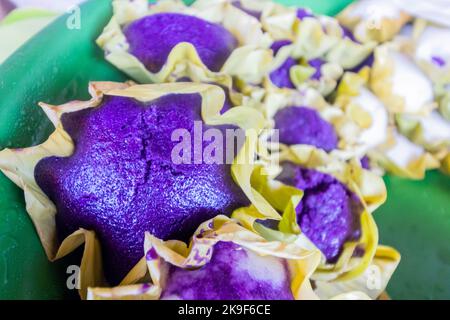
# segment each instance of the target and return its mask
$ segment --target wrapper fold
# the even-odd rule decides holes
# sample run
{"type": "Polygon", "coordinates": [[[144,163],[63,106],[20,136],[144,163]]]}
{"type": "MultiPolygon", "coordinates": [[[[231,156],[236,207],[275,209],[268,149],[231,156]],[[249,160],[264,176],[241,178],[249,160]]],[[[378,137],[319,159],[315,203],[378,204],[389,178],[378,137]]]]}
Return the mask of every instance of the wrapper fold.
{"type": "Polygon", "coordinates": [[[378,47],[375,51],[375,58],[370,81],[370,87],[375,94],[381,99],[391,113],[399,114],[397,113],[424,115],[428,114],[438,106],[434,101],[434,95],[433,84],[405,51],[401,44],[397,43],[390,43],[378,47]]]}
{"type": "MultiPolygon", "coordinates": [[[[411,142],[403,136],[397,131],[395,119],[402,119],[401,114],[394,116],[380,99],[369,90],[368,86],[370,75],[370,69],[364,68],[358,74],[349,72],[345,74],[338,89],[335,103],[340,107],[347,112],[354,115],[355,121],[364,125],[366,115],[370,117],[369,125],[359,136],[363,143],[361,146],[360,153],[368,155],[372,160],[373,171],[380,171],[376,166],[381,166],[383,170],[387,170],[394,174],[412,179],[422,179],[427,169],[433,169],[439,167],[437,157],[411,142]]],[[[426,116],[412,116],[407,117],[421,118],[426,116]]]]}

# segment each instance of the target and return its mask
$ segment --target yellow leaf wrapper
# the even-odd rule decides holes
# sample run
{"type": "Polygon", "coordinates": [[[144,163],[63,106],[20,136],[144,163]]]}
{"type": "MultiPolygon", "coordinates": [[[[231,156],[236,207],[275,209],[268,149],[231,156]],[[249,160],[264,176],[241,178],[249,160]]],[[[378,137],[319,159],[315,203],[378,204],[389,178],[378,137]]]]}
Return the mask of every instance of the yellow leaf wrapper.
{"type": "Polygon", "coordinates": [[[323,59],[323,65],[320,66],[320,77],[317,79],[312,77],[316,72],[315,68],[309,65],[308,60],[299,55],[294,55],[294,43],[281,48],[275,57],[269,71],[268,75],[264,80],[264,88],[270,91],[278,91],[286,88],[278,88],[271,80],[270,74],[280,68],[284,64],[287,59],[291,58],[297,61],[297,64],[291,67],[288,71],[290,74],[290,80],[297,89],[303,91],[309,88],[314,88],[324,96],[328,96],[336,87],[337,83],[343,72],[343,67],[336,62],[328,62],[323,59]]]}
{"type": "Polygon", "coordinates": [[[135,80],[141,83],[152,83],[173,82],[181,78],[188,77],[195,82],[213,82],[231,88],[233,75],[249,82],[260,82],[272,59],[271,49],[267,49],[271,42],[270,37],[262,31],[262,27],[258,20],[228,3],[222,2],[213,3],[202,1],[191,7],[185,6],[182,1],[172,0],[159,1],[153,5],[149,5],[146,0],[115,0],[113,3],[114,15],[97,40],[97,44],[105,51],[105,58],[111,63],[135,80]],[[237,38],[240,43],[238,48],[234,50],[219,72],[214,72],[208,69],[201,60],[194,46],[187,42],[180,43],[174,47],[168,56],[166,62],[160,71],[156,73],[151,72],[134,56],[128,52],[128,44],[122,30],[125,25],[146,16],[163,12],[170,12],[191,15],[216,23],[220,23],[237,38]]]}
{"type": "Polygon", "coordinates": [[[363,42],[375,41],[379,43],[385,42],[391,40],[410,19],[410,16],[395,5],[394,1],[388,0],[359,0],[349,6],[337,16],[340,23],[352,30],[357,40],[363,42]]]}
{"type": "MultiPolygon", "coordinates": [[[[145,241],[146,265],[140,264],[141,274],[147,268],[151,282],[140,284],[131,284],[127,286],[112,288],[89,288],[89,299],[101,300],[110,299],[128,299],[133,298],[159,300],[170,277],[168,270],[169,265],[184,269],[196,269],[201,268],[209,263],[213,253],[214,247],[218,242],[230,242],[261,257],[271,257],[276,259],[283,260],[287,263],[291,281],[291,289],[293,297],[298,300],[313,299],[318,299],[310,284],[309,277],[317,266],[320,260],[320,253],[316,250],[307,250],[294,243],[285,243],[278,241],[268,241],[259,235],[244,228],[230,218],[223,216],[219,216],[202,224],[195,233],[189,246],[179,241],[162,241],[147,232],[145,241]]],[[[342,291],[331,298],[338,299],[368,299],[367,295],[362,292],[354,291],[346,292],[342,291]]]]}
{"type": "MultiPolygon", "coordinates": [[[[39,187],[34,179],[34,168],[41,159],[52,156],[69,157],[72,153],[75,147],[71,138],[64,129],[60,120],[61,115],[99,106],[104,95],[127,97],[147,102],[168,94],[188,94],[199,93],[202,98],[202,118],[208,125],[234,124],[245,130],[248,137],[244,146],[240,151],[232,167],[232,174],[237,184],[241,186],[249,198],[258,208],[269,215],[278,215],[266,200],[252,187],[250,179],[254,166],[252,162],[256,141],[252,136],[256,137],[264,124],[264,119],[258,112],[251,108],[245,107],[236,107],[221,115],[220,111],[225,100],[224,92],[220,87],[212,85],[189,83],[156,84],[150,85],[135,85],[128,83],[96,82],[90,84],[89,91],[92,97],[91,101],[75,101],[59,106],[55,106],[42,103],[40,105],[55,127],[55,131],[50,136],[47,141],[38,146],[22,149],[6,149],[0,152],[0,170],[24,191],[25,196],[26,208],[34,224],[49,259],[53,260],[65,256],[85,242],[85,248],[80,271],[80,295],[85,299],[88,286],[99,286],[104,285],[101,261],[100,246],[93,231],[79,229],[59,244],[56,235],[55,215],[57,214],[55,206],[39,187]]],[[[124,279],[123,283],[127,284],[136,280],[136,272],[132,271],[130,275],[124,279]]]]}
{"type": "Polygon", "coordinates": [[[379,147],[377,151],[370,153],[371,158],[381,165],[385,169],[398,176],[415,180],[420,180],[424,178],[427,170],[439,168],[440,164],[437,158],[420,146],[415,144],[398,132],[396,128],[390,127],[388,133],[388,138],[386,144],[379,147]]]}
{"type": "Polygon", "coordinates": [[[443,84],[438,84],[436,85],[435,86],[435,92],[438,104],[439,111],[442,116],[448,121],[450,121],[450,84],[441,85],[443,84]]]}
{"type": "Polygon", "coordinates": [[[395,43],[390,43],[378,47],[375,51],[375,59],[372,71],[370,83],[370,87],[375,94],[381,99],[391,113],[399,113],[423,115],[427,114],[437,106],[434,100],[433,84],[415,63],[409,55],[403,51],[399,44],[395,43]]]}
{"type": "Polygon", "coordinates": [[[345,281],[336,281],[332,282],[316,281],[314,282],[315,292],[321,299],[329,299],[337,295],[342,292],[356,291],[365,293],[372,299],[376,299],[380,297],[385,289],[392,275],[400,262],[400,254],[393,248],[383,246],[379,246],[376,251],[375,255],[372,262],[362,275],[351,280],[345,281]]]}

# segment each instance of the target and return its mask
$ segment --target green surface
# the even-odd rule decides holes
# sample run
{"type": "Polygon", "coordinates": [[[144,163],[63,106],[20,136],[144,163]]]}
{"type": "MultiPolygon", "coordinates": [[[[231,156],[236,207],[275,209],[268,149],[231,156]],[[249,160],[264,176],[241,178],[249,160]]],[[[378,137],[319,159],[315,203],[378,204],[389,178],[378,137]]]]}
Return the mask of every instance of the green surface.
{"type": "Polygon", "coordinates": [[[396,247],[402,254],[402,260],[388,288],[388,292],[393,298],[414,299],[450,299],[450,178],[436,171],[428,173],[426,179],[422,181],[409,181],[396,177],[387,176],[385,179],[388,190],[388,201],[374,215],[380,230],[380,242],[396,247]]]}
{"type": "MultiPolygon", "coordinates": [[[[124,76],[104,61],[102,52],[95,46],[94,41],[111,15],[109,0],[92,0],[81,7],[81,30],[69,30],[66,26],[67,17],[63,16],[26,44],[0,67],[0,149],[7,147],[24,147],[42,142],[52,130],[49,122],[37,106],[37,102],[42,101],[57,104],[75,99],[84,99],[88,98],[87,85],[88,80],[125,80],[124,76]]],[[[379,224],[382,242],[395,246],[403,253],[403,259],[398,271],[394,276],[389,291],[393,298],[450,298],[450,250],[449,245],[450,223],[450,179],[432,171],[424,182],[413,182],[395,178],[386,178],[390,200],[375,215],[379,224]]],[[[53,264],[48,262],[25,210],[22,192],[0,173],[0,299],[55,299],[75,296],[65,289],[65,268],[72,262],[65,260],[53,264]]],[[[320,13],[335,14],[351,0],[321,1],[314,0],[302,1],[286,0],[281,3],[307,6],[320,13]]]]}

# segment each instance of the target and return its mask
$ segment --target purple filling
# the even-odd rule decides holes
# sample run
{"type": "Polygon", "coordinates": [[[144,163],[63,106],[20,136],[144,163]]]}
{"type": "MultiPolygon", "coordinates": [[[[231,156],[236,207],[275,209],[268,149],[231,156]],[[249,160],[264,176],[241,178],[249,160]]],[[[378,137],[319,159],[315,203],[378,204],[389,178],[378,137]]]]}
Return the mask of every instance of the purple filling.
{"type": "Polygon", "coordinates": [[[319,81],[322,76],[321,67],[326,63],[323,59],[319,58],[315,58],[308,61],[308,64],[315,69],[315,73],[309,78],[311,79],[319,81]]]}
{"type": "Polygon", "coordinates": [[[433,63],[437,66],[440,67],[444,67],[446,65],[446,61],[441,57],[437,56],[434,56],[431,58],[433,63]]]}
{"type": "MultiPolygon", "coordinates": [[[[171,136],[174,129],[185,128],[194,138],[194,120],[201,121],[201,96],[196,94],[184,95],[166,95],[156,100],[146,103],[123,97],[106,97],[100,107],[67,114],[62,117],[63,126],[72,138],[76,147],[73,155],[67,158],[53,157],[44,159],[37,164],[35,174],[37,183],[56,205],[58,213],[56,217],[58,235],[61,240],[80,227],[95,231],[101,242],[107,277],[111,284],[117,284],[138,261],[143,255],[144,232],[148,231],[158,238],[187,240],[201,223],[220,214],[230,215],[233,210],[249,203],[242,191],[234,182],[230,172],[230,165],[214,164],[174,164],[171,158],[172,149],[181,141],[172,141],[171,136]]],[[[204,140],[201,144],[204,150],[211,143],[204,140]]],[[[231,126],[214,127],[222,131],[231,126]]],[[[203,132],[211,127],[203,124],[203,132]]],[[[192,146],[191,157],[194,151],[192,146]]]]}
{"type": "Polygon", "coordinates": [[[279,68],[274,71],[270,73],[270,79],[273,84],[279,88],[287,88],[294,89],[295,87],[291,80],[290,75],[290,69],[297,64],[296,60],[290,57],[279,67],[279,68]]]}
{"type": "Polygon", "coordinates": [[[235,244],[228,242],[220,242],[214,246],[213,258],[202,268],[194,270],[188,270],[170,266],[166,287],[162,294],[162,299],[205,300],[294,300],[290,287],[290,277],[285,261],[274,257],[262,257],[235,244]]]}
{"type": "Polygon", "coordinates": [[[152,72],[158,72],[165,63],[170,52],[176,45],[182,42],[188,42],[194,45],[203,63],[212,71],[219,71],[225,62],[237,45],[237,41],[230,32],[229,32],[220,25],[208,22],[193,16],[173,13],[161,13],[144,17],[132,23],[123,30],[130,47],[129,52],[135,56],[152,72]]]}
{"type": "Polygon", "coordinates": [[[364,157],[360,159],[361,165],[362,168],[368,170],[370,170],[371,166],[370,164],[370,160],[369,157],[365,156],[364,157]]]}
{"type": "Polygon", "coordinates": [[[302,107],[291,106],[282,109],[276,113],[274,117],[275,125],[275,129],[279,129],[279,141],[284,144],[289,145],[303,144],[315,146],[329,152],[337,148],[338,138],[336,133],[332,125],[320,117],[317,111],[307,107],[302,107]]]}
{"type": "Polygon", "coordinates": [[[237,1],[233,1],[232,4],[235,7],[243,11],[249,15],[254,17],[259,20],[260,20],[262,13],[262,12],[255,10],[248,9],[244,7],[243,6],[241,1],[239,0],[237,1]]]}
{"type": "Polygon", "coordinates": [[[306,169],[289,162],[283,163],[283,171],[277,179],[282,182],[300,189],[304,191],[303,197],[296,209],[297,215],[297,220],[302,231],[321,251],[325,256],[329,263],[333,263],[337,261],[342,250],[344,244],[349,241],[354,241],[359,239],[361,235],[360,216],[363,210],[363,206],[357,196],[349,190],[346,186],[330,175],[311,169],[306,169]]]}
{"type": "Polygon", "coordinates": [[[301,20],[304,18],[309,17],[314,17],[314,15],[307,9],[303,8],[299,8],[297,11],[297,18],[301,20]]]}
{"type": "MultiPolygon", "coordinates": [[[[270,78],[272,83],[276,86],[280,88],[287,88],[294,89],[295,87],[291,80],[290,75],[290,68],[298,64],[293,58],[289,57],[281,66],[270,74],[270,78]]],[[[275,56],[282,47],[286,46],[291,44],[292,42],[288,40],[280,40],[274,42],[271,47],[275,56]]]]}

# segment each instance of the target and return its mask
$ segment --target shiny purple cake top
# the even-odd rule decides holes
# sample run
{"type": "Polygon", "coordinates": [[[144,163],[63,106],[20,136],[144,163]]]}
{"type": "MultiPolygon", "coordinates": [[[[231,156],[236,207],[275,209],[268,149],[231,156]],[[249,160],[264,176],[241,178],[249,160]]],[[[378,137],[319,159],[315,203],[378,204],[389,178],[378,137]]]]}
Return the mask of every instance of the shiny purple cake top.
{"type": "Polygon", "coordinates": [[[149,71],[154,72],[159,72],[165,63],[170,52],[176,45],[182,42],[189,42],[195,47],[203,63],[211,70],[216,72],[219,71],[232,52],[238,45],[237,41],[231,33],[220,25],[209,22],[196,17],[182,14],[172,13],[160,13],[147,16],[133,22],[124,29],[124,33],[129,45],[129,52],[144,64],[149,71]]]}
{"type": "Polygon", "coordinates": [[[297,220],[302,231],[318,248],[325,256],[329,263],[333,263],[337,261],[345,243],[349,241],[354,241],[359,239],[361,235],[360,216],[363,210],[363,206],[356,194],[352,192],[343,184],[332,176],[315,170],[301,167],[290,162],[282,163],[283,171],[276,179],[286,184],[293,186],[304,191],[303,197],[296,209],[297,216],[297,220]]]}
{"type": "Polygon", "coordinates": [[[329,152],[337,148],[338,142],[338,138],[336,133],[332,124],[321,118],[321,117],[317,111],[311,108],[305,107],[292,106],[281,109],[274,115],[275,129],[279,129],[279,141],[284,144],[289,145],[304,144],[311,145],[329,152]]]}
{"type": "MultiPolygon", "coordinates": [[[[80,227],[95,231],[100,240],[108,278],[112,284],[117,284],[143,255],[144,232],[148,231],[158,238],[187,240],[201,223],[220,214],[230,215],[233,210],[249,203],[242,191],[234,182],[230,172],[230,164],[173,164],[171,153],[177,142],[171,140],[174,129],[184,128],[194,137],[194,121],[201,121],[201,97],[197,94],[172,94],[144,104],[128,97],[106,97],[99,107],[62,115],[62,124],[75,143],[74,155],[66,158],[52,157],[44,159],[37,164],[35,174],[36,182],[57,206],[56,222],[59,238],[63,239],[80,227]]],[[[216,128],[222,131],[232,127],[221,126],[216,128]]],[[[202,141],[203,150],[210,143],[202,141]]],[[[211,127],[203,124],[203,132],[211,127]]]]}
{"type": "Polygon", "coordinates": [[[168,273],[166,286],[162,294],[162,299],[203,300],[294,300],[290,287],[290,275],[285,260],[269,256],[262,257],[231,242],[219,242],[214,246],[211,260],[201,268],[194,270],[189,270],[171,266],[168,273]]]}

